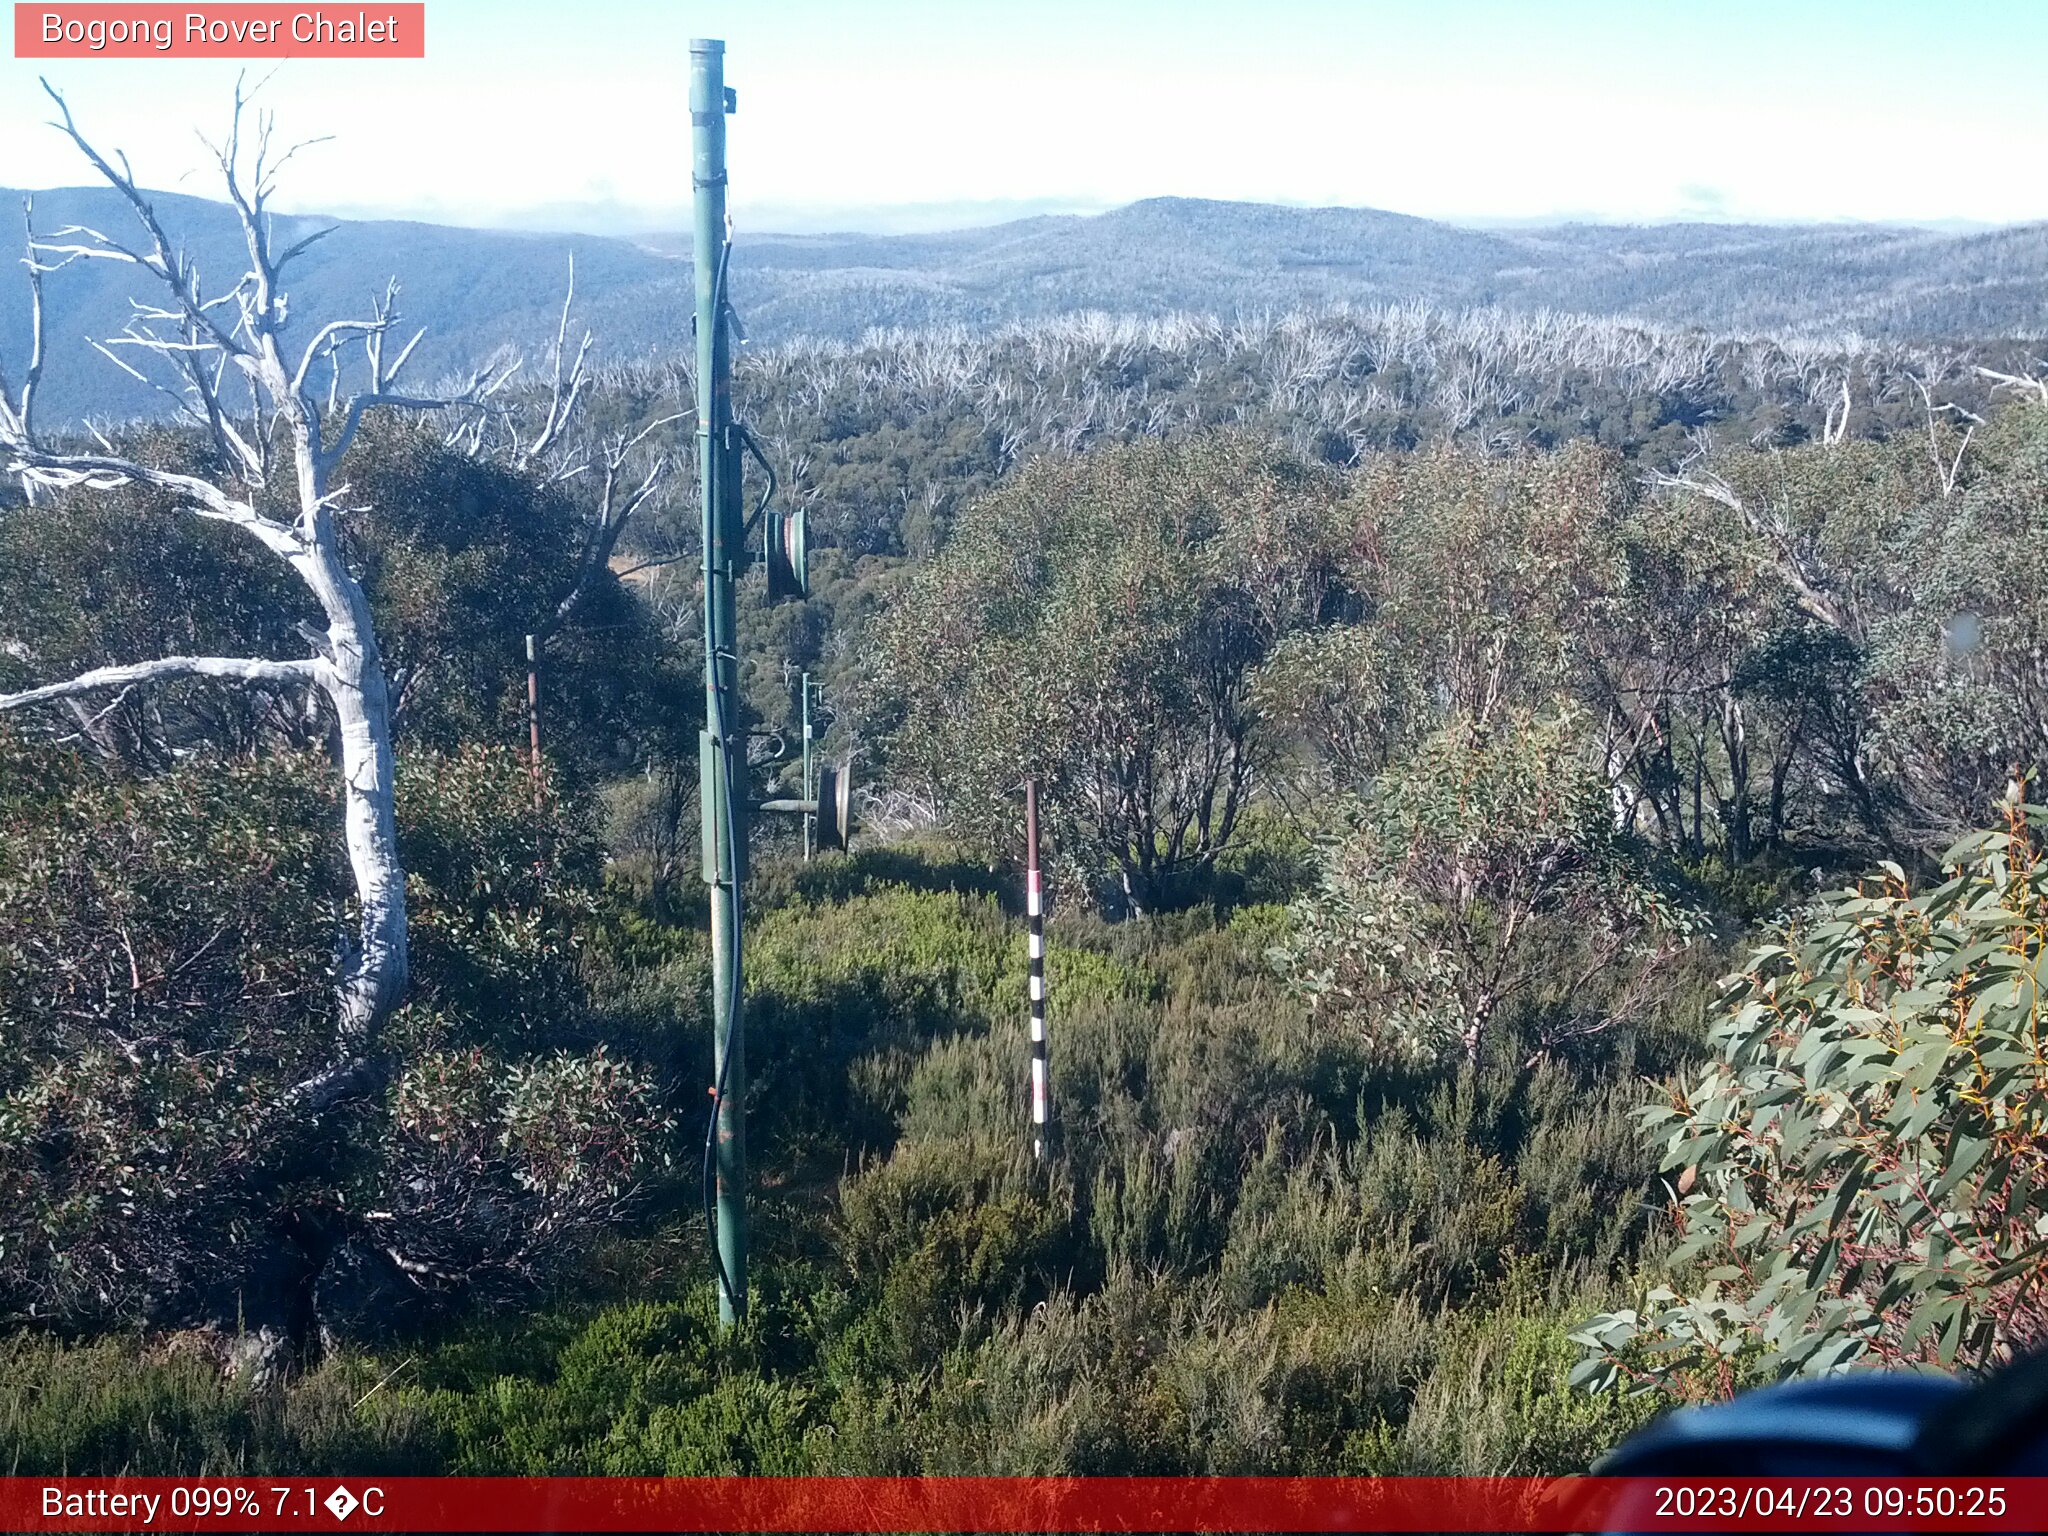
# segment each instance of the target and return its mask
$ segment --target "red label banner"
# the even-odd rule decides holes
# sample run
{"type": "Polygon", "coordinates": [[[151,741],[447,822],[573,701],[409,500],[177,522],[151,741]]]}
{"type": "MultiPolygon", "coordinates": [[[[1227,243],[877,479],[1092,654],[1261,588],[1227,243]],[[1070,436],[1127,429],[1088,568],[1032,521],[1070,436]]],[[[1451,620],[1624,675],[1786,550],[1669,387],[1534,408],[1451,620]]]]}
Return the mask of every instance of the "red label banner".
{"type": "Polygon", "coordinates": [[[21,3],[14,4],[14,51],[17,58],[325,57],[423,58],[425,54],[425,3],[375,3],[364,5],[217,4],[21,3]]]}
{"type": "Polygon", "coordinates": [[[1324,1478],[432,1478],[247,1476],[235,1479],[0,1477],[0,1528],[9,1531],[798,1532],[802,1533],[1400,1532],[2048,1531],[2048,1479],[1324,1478]]]}

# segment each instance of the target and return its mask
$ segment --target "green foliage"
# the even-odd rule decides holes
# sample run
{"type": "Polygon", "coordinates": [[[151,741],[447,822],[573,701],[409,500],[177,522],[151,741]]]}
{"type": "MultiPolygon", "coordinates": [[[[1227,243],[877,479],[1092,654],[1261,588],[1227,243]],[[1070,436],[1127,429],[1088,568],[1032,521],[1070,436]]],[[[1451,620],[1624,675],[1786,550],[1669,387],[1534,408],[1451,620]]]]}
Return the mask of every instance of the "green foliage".
{"type": "Polygon", "coordinates": [[[1186,877],[1204,872],[1233,836],[1255,780],[1249,681],[1280,638],[1317,617],[1335,573],[1331,486],[1311,466],[1242,438],[1220,435],[1173,443],[1119,444],[1074,460],[1039,460],[965,511],[943,551],[908,582],[880,625],[879,718],[894,720],[891,770],[926,790],[955,827],[993,851],[1014,846],[1015,786],[1028,774],[1040,778],[1058,867],[1080,895],[1114,880],[1120,904],[1141,909],[1172,901],[1186,877]]]}
{"type": "MultiPolygon", "coordinates": [[[[2037,738],[2042,413],[2000,411],[1970,440],[1872,442],[1801,443],[1806,404],[1785,405],[1768,455],[1715,455],[1694,489],[1647,493],[1621,451],[1666,463],[1690,427],[1761,398],[1728,351],[1696,381],[1612,397],[1591,373],[1459,419],[1600,441],[1544,453],[1439,445],[1329,468],[1449,421],[1437,365],[1392,346],[1303,383],[1296,353],[1112,327],[1004,338],[957,378],[958,345],[900,338],[811,359],[820,376],[766,412],[822,529],[817,605],[766,610],[748,585],[747,704],[768,723],[787,708],[785,658],[827,677],[833,750],[870,749],[882,772],[876,826],[942,824],[912,840],[798,865],[764,832],[747,901],[756,1313],[736,1335],[715,1332],[691,1167],[710,1054],[690,771],[669,761],[695,714],[640,606],[609,585],[552,651],[542,702],[561,761],[541,809],[517,759],[478,745],[516,733],[521,635],[552,586],[576,509],[556,492],[454,460],[418,433],[383,441],[352,533],[405,694],[400,800],[416,973],[385,1095],[289,1135],[260,1109],[325,1054],[333,936],[347,915],[328,780],[300,702],[182,686],[116,705],[84,757],[0,742],[0,1294],[11,1318],[76,1337],[20,1336],[0,1366],[0,1425],[31,1468],[528,1472],[1511,1472],[1579,1470],[1668,1396],[1869,1359],[1983,1364],[2040,1335],[2031,996],[2041,895],[2032,831],[1964,845],[1949,883],[1916,898],[1900,873],[1808,915],[1717,1004],[1706,921],[1754,923],[1879,841],[1919,850],[1997,793],[2037,738]],[[1029,1159],[1016,783],[1041,780],[1062,895],[1049,958],[1057,1160],[1029,1159]],[[222,1378],[287,1306],[318,1319],[327,1358],[267,1388],[222,1378]],[[1678,1073],[1682,1094],[1643,1139],[1640,1083],[1678,1073]],[[1293,450],[1188,425],[1282,421],[1293,450]],[[583,789],[608,770],[649,764],[608,789],[604,839],[583,789]],[[1114,412],[1156,386],[1175,428],[1114,412]],[[1569,1383],[1579,1370],[1661,1390],[1586,1394],[1569,1383]],[[1682,1230],[1651,1219],[1661,1157],[1682,1230]],[[1343,836],[1317,847],[1333,804],[1356,809],[1343,836]],[[1330,415],[1342,389],[1394,402],[1330,415]],[[1018,379],[1046,420],[1016,424],[1018,379]],[[1722,1060],[1696,1062],[1710,1013],[1722,1060]]],[[[292,651],[289,605],[240,547],[207,526],[124,543],[112,518],[160,513],[129,492],[69,550],[42,509],[0,509],[0,687],[163,649],[292,651]]],[[[660,612],[690,601],[687,561],[648,586],[660,612]]],[[[1310,350],[1321,331],[1247,328],[1310,350]]]]}
{"type": "MultiPolygon", "coordinates": [[[[893,862],[870,854],[867,864],[884,870],[884,880],[830,904],[799,897],[762,913],[749,932],[750,1075],[766,1138],[822,1153],[836,1167],[846,1149],[887,1148],[900,1124],[918,1121],[913,1079],[946,1058],[949,1040],[1020,1028],[1028,960],[1021,932],[991,898],[889,883],[893,862]]],[[[1079,946],[1055,948],[1048,962],[1049,986],[1070,1002],[1149,995],[1153,985],[1143,971],[1079,946]]],[[[813,867],[845,891],[859,878],[847,864],[813,867]]],[[[816,884],[807,871],[792,877],[799,885],[816,884]]]]}
{"type": "MultiPolygon", "coordinates": [[[[575,504],[581,481],[557,487],[445,448],[436,433],[388,421],[369,430],[351,460],[351,493],[370,509],[349,525],[350,554],[370,599],[391,682],[399,738],[446,752],[465,742],[513,743],[523,739],[526,704],[525,634],[541,629],[578,579],[585,509],[575,504]]],[[[573,783],[598,770],[681,756],[694,748],[694,722],[702,707],[697,670],[660,633],[650,613],[605,572],[547,648],[542,663],[544,740],[549,756],[573,783]]]]}
{"type": "MultiPolygon", "coordinates": [[[[578,575],[582,527],[572,493],[449,449],[418,425],[384,423],[365,430],[349,461],[349,496],[364,509],[343,522],[345,551],[369,598],[389,681],[397,740],[447,754],[467,742],[511,745],[525,737],[526,635],[545,624],[578,575]]],[[[0,517],[0,691],[62,679],[95,667],[172,655],[305,656],[308,648],[297,627],[321,616],[291,571],[237,530],[194,517],[165,493],[129,486],[51,496],[0,517]]],[[[543,704],[548,753],[571,784],[603,769],[681,753],[694,735],[696,673],[659,633],[648,611],[606,574],[547,647],[543,704]]],[[[161,685],[119,698],[85,736],[95,752],[156,770],[194,746],[241,754],[279,743],[299,749],[324,743],[331,719],[302,689],[276,690],[195,681],[161,685]]],[[[131,451],[173,469],[207,470],[187,436],[152,427],[131,451]]]]}
{"type": "Polygon", "coordinates": [[[886,1347],[900,1368],[943,1356],[977,1311],[1041,1299],[1071,1251],[1072,1193],[1033,1177],[1020,1138],[1013,1136],[994,1146],[960,1141],[912,1142],[895,1156],[845,1182],[839,1197],[838,1244],[855,1283],[878,1293],[877,1313],[886,1347]]]}
{"type": "Polygon", "coordinates": [[[1582,1330],[1587,1380],[1690,1395],[1724,1392],[1751,1374],[1817,1374],[1883,1362],[1981,1368],[2038,1346],[2048,1332],[2039,1290],[2048,1248],[2041,1114],[2048,1073],[2038,1026],[2040,969],[2048,962],[2048,869],[2038,840],[2048,812],[2013,807],[2004,828],[1970,836],[1950,851],[1941,883],[1916,896],[1895,864],[1800,919],[1781,943],[1762,947],[1733,981],[1714,1034],[1719,1060],[1666,1105],[1643,1111],[1644,1130],[1661,1149],[1683,1241],[1670,1257],[1686,1278],[1650,1291],[1647,1308],[1601,1315],[1582,1330]]]}
{"type": "MultiPolygon", "coordinates": [[[[287,567],[237,529],[195,518],[167,494],[128,484],[118,489],[40,498],[37,505],[0,514],[0,693],[66,678],[99,666],[176,655],[304,655],[293,624],[318,617],[317,607],[287,567]]],[[[274,737],[300,747],[319,739],[294,700],[236,686],[196,680],[163,684],[140,695],[101,698],[92,707],[99,717],[85,739],[96,749],[157,768],[170,765],[172,745],[194,734],[237,752],[274,737]]],[[[125,452],[175,471],[207,472],[191,440],[160,427],[117,438],[125,452]]]]}
{"type": "Polygon", "coordinates": [[[1719,455],[1675,498],[1648,503],[1631,522],[1628,581],[1616,591],[1610,632],[1597,638],[1595,707],[1646,722],[1619,742],[1661,836],[1701,855],[1717,842],[1736,861],[1752,856],[1756,827],[1777,845],[1795,833],[1837,847],[1854,835],[1877,850],[1932,857],[1964,829],[1988,819],[2013,769],[2033,762],[2044,699],[2029,660],[2044,628],[2041,469],[2048,446],[2048,410],[2016,402],[1965,435],[1937,423],[1887,441],[1810,444],[1783,453],[1719,455]]]}
{"type": "Polygon", "coordinates": [[[935,1035],[984,1027],[1002,1005],[1001,984],[1006,975],[1015,978],[1009,997],[1021,994],[1022,963],[992,899],[886,889],[831,905],[797,901],[765,914],[750,934],[750,1071],[753,1093],[765,1117],[763,1134],[788,1134],[802,1144],[822,1136],[836,1163],[840,1147],[889,1144],[906,1080],[923,1045],[935,1035]]]}
{"type": "Polygon", "coordinates": [[[243,1171],[252,1153],[284,1162],[278,1130],[259,1135],[255,1110],[323,1061],[328,950],[342,909],[331,841],[318,826],[311,765],[282,759],[126,782],[101,777],[72,754],[31,750],[0,736],[0,1036],[0,1249],[5,1251],[9,1313],[128,1316],[159,1292],[202,1283],[215,1263],[247,1270],[259,1211],[243,1171]]]}
{"type": "Polygon", "coordinates": [[[803,1391],[731,1367],[745,1363],[716,1338],[716,1324],[708,1308],[687,1309],[672,1303],[630,1303],[600,1311],[562,1344],[547,1365],[495,1374],[475,1369],[402,1387],[396,1392],[397,1412],[416,1418],[441,1444],[442,1464],[458,1474],[543,1476],[570,1473],[624,1476],[785,1475],[809,1470],[802,1439],[811,1414],[803,1391]]]}
{"type": "Polygon", "coordinates": [[[1418,717],[1427,717],[1422,701],[1411,697],[1413,680],[1396,658],[1392,637],[1374,624],[1337,624],[1284,636],[1257,674],[1252,700],[1266,728],[1278,741],[1282,779],[1316,794],[1361,785],[1387,765],[1418,717]]]}
{"type": "Polygon", "coordinates": [[[1575,1393],[1565,1380],[1571,1357],[1564,1326],[1552,1313],[1518,1304],[1461,1318],[1428,1315],[1397,1295],[1350,1299],[1300,1294],[1273,1308],[1241,1314],[1220,1307],[1212,1287],[1185,1285],[1121,1269],[1086,1297],[1063,1295],[1005,1320],[987,1339],[947,1356],[926,1388],[915,1393],[874,1384],[841,1400],[829,1446],[833,1470],[867,1472],[1132,1475],[1541,1473],[1579,1470],[1648,1415],[1637,1405],[1575,1393]]]}
{"type": "MultiPolygon", "coordinates": [[[[1376,1067],[1355,1040],[1317,1027],[1261,960],[1278,911],[1243,907],[1223,921],[1204,909],[1113,925],[1073,915],[1053,925],[1050,990],[1060,1163],[1037,1168],[1023,1131],[1024,930],[953,863],[897,853],[781,871],[755,915],[757,1299],[746,1329],[718,1335],[695,1213],[589,1259],[550,1300],[515,1316],[473,1312],[450,1331],[396,1330],[263,1392],[221,1379],[213,1354],[164,1357],[120,1338],[74,1348],[24,1340],[37,1386],[0,1387],[0,1415],[24,1422],[22,1468],[381,1470],[466,1473],[1517,1471],[1579,1469],[1638,1418],[1638,1404],[1563,1392],[1565,1319],[1613,1300],[1606,1276],[1644,1253],[1641,1195],[1651,1174],[1629,1116],[1632,1076],[1686,1059],[1684,1038],[1522,1066],[1525,1048],[1507,1037],[1459,1071],[1376,1067]],[[815,876],[839,901],[797,894],[815,876]]],[[[545,1105],[587,1098],[589,1115],[547,1110],[548,1139],[526,1138],[508,1070],[451,1050],[426,1058],[401,1161],[439,1181],[453,1165],[503,1167],[516,1147],[537,1176],[558,1152],[589,1166],[579,1135],[647,1111],[547,1054],[509,1058],[545,1105]]],[[[601,997],[646,974],[645,1017],[701,1004],[700,949],[656,923],[621,937],[612,917],[585,948],[605,968],[601,997]]],[[[680,1024],[708,1060],[697,1014],[680,1024]]]]}
{"type": "Polygon", "coordinates": [[[118,1337],[70,1347],[26,1336],[9,1341],[0,1355],[0,1424],[19,1474],[53,1474],[93,1467],[139,1474],[233,1475],[252,1472],[495,1475],[785,1475],[812,1470],[807,1443],[817,1416],[809,1395],[799,1387],[762,1376],[744,1343],[720,1343],[711,1308],[640,1302],[615,1305],[572,1319],[552,1315],[535,1320],[546,1346],[538,1351],[460,1343],[391,1357],[342,1356],[284,1388],[261,1391],[227,1380],[188,1336],[176,1336],[138,1362],[135,1341],[118,1337]]]}
{"type": "Polygon", "coordinates": [[[267,1328],[316,1308],[328,1328],[381,1327],[406,1304],[522,1280],[559,1260],[591,1226],[615,1218],[663,1158],[666,1117],[647,1072],[595,1043],[574,967],[572,924],[591,909],[594,853],[575,819],[535,810],[526,770],[507,752],[411,757],[399,779],[400,840],[413,872],[416,993],[388,1031],[401,1059],[383,1100],[342,1106],[321,1122],[277,1111],[285,1092],[328,1061],[332,955],[349,888],[335,854],[331,773],[307,758],[183,762],[169,773],[134,780],[0,735],[0,1248],[8,1272],[0,1296],[7,1315],[79,1323],[244,1320],[267,1328]]]}
{"type": "Polygon", "coordinates": [[[1510,1306],[1475,1316],[1446,1318],[1439,1363],[1422,1386],[1393,1446],[1382,1435],[1360,1434],[1347,1447],[1361,1470],[1427,1475],[1471,1475],[1469,1469],[1482,1466],[1515,1475],[1564,1475],[1584,1469],[1653,1416],[1656,1406],[1640,1399],[1584,1393],[1572,1379],[1578,1353],[1556,1313],[1510,1306]]]}
{"type": "Polygon", "coordinates": [[[408,753],[400,757],[398,791],[402,808],[401,853],[407,874],[409,933],[416,976],[408,999],[421,1044],[463,1040],[462,1022],[499,1042],[544,1038],[572,1020],[580,1003],[574,953],[596,913],[601,851],[581,802],[558,795],[540,810],[533,805],[533,782],[512,751],[469,747],[449,755],[408,753]]]}
{"type": "Polygon", "coordinates": [[[1462,720],[1432,736],[1377,783],[1350,835],[1332,850],[1322,891],[1296,901],[1288,935],[1273,951],[1274,962],[1319,1013],[1361,1033],[1376,1052],[1434,1060],[1459,1054],[1472,1059],[1502,1010],[1534,1012],[1545,1045],[1603,1030],[1652,999],[1656,983],[1701,919],[1654,877],[1635,841],[1617,830],[1607,784],[1586,759],[1583,721],[1568,712],[1538,718],[1510,709],[1488,727],[1462,720]]]}
{"type": "Polygon", "coordinates": [[[1868,731],[1874,753],[1888,772],[1881,790],[1915,842],[1984,822],[2015,767],[2031,766],[2039,756],[2038,724],[2048,697],[2032,659],[2048,636],[2048,490],[2048,409],[2037,403],[2009,407],[1972,436],[1967,449],[1954,434],[1942,435],[1940,451],[1957,465],[1957,483],[1947,491],[1931,458],[1898,445],[1844,501],[1856,520],[1843,530],[1839,510],[1822,523],[1830,566],[1851,576],[1865,632],[1862,689],[1874,719],[1868,731]]]}
{"type": "Polygon", "coordinates": [[[1541,709],[1575,682],[1576,643],[1587,613],[1611,581],[1616,533],[1633,494],[1618,456],[1578,440],[1551,454],[1499,457],[1447,446],[1369,463],[1349,488],[1354,580],[1374,597],[1381,653],[1401,666],[1390,686],[1397,724],[1411,731],[1462,718],[1487,726],[1502,708],[1541,709]]]}

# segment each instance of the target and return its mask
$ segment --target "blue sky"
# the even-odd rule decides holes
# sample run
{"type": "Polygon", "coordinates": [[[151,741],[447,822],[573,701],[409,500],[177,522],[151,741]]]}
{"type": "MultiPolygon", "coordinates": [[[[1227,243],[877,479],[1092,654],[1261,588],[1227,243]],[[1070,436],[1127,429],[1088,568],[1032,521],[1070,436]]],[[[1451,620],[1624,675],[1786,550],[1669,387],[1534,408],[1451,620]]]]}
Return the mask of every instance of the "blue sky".
{"type": "MultiPolygon", "coordinates": [[[[772,0],[693,4],[667,0],[429,0],[426,60],[286,62],[265,87],[288,135],[337,135],[299,160],[281,202],[300,208],[488,223],[670,227],[687,194],[687,39],[721,35],[742,109],[730,129],[736,215],[754,227],[899,226],[1047,207],[1096,208],[1157,194],[1372,206],[1453,219],[1712,218],[2018,221],[2048,217],[2048,116],[2038,109],[2048,30],[2045,0],[1520,0],[1270,0],[1258,5],[1189,0],[772,0]]],[[[98,138],[127,148],[145,183],[210,193],[193,130],[218,126],[236,66],[215,60],[20,61],[0,60],[0,184],[46,186],[83,180],[76,157],[46,127],[35,75],[45,69],[98,138]]]]}

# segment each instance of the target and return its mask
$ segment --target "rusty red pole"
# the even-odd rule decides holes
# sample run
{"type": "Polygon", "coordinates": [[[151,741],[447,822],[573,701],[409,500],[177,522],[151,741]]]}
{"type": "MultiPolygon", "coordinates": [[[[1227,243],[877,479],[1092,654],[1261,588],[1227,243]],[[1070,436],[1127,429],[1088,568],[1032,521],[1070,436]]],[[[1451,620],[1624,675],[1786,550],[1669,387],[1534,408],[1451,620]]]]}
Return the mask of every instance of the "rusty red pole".
{"type": "Polygon", "coordinates": [[[527,688],[527,710],[529,729],[530,760],[529,765],[535,811],[542,809],[542,773],[538,703],[537,650],[536,635],[526,634],[525,641],[528,665],[527,688]]]}

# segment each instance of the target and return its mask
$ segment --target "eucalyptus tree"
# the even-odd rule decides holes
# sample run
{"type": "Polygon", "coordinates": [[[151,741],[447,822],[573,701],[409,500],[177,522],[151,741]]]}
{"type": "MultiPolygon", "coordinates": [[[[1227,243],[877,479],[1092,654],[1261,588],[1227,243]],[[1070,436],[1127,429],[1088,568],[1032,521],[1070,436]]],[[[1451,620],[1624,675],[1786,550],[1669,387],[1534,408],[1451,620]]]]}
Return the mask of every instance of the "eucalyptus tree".
{"type": "Polygon", "coordinates": [[[1675,962],[1706,921],[1679,886],[1659,872],[1636,838],[1616,826],[1588,720],[1571,708],[1542,713],[1508,705],[1486,722],[1458,717],[1380,775],[1341,833],[1326,842],[1322,888],[1292,904],[1286,933],[1269,958],[1321,1018],[1355,1033],[1373,1052],[1397,1059],[1474,1061],[1507,1024],[1523,1023],[1538,1054],[1639,1021],[1659,1004],[1675,962]]]}
{"type": "Polygon", "coordinates": [[[1699,858],[1713,848],[1739,864],[1753,853],[1759,838],[1780,839],[1792,811],[1793,775],[1814,726],[1809,671],[1824,660],[1808,620],[1759,560],[1752,544],[1722,506],[1649,497],[1616,530],[1615,584],[1602,606],[1602,622],[1585,627],[1580,636],[1584,696],[1601,714],[1617,813],[1626,824],[1654,835],[1663,845],[1699,858]]]}
{"type": "Polygon", "coordinates": [[[996,854],[1010,848],[1027,774],[1041,778],[1053,839],[1070,878],[1090,887],[1107,880],[1114,906],[1139,911],[1169,900],[1229,844],[1260,778],[1264,751],[1252,695],[1256,672],[1282,638],[1320,619],[1338,570],[1333,479],[1299,458],[1232,434],[1103,446],[1077,458],[1037,460],[964,512],[947,546],[906,582],[881,620],[879,682],[867,703],[871,722],[889,735],[891,775],[996,854]]]}
{"type": "MultiPolygon", "coordinates": [[[[351,492],[342,467],[367,417],[380,410],[441,411],[451,399],[405,392],[397,382],[423,331],[404,338],[393,286],[363,314],[293,330],[304,342],[287,350],[288,275],[322,231],[279,248],[268,211],[279,173],[300,146],[278,147],[269,113],[252,113],[238,84],[229,133],[214,155],[245,240],[248,266],[232,284],[209,292],[190,255],[175,242],[121,154],[110,160],[80,131],[64,98],[47,85],[63,132],[134,214],[140,235],[127,240],[80,225],[40,233],[30,217],[27,267],[32,319],[31,350],[18,384],[0,378],[0,460],[32,500],[47,493],[143,488],[198,519],[234,529],[282,565],[314,603],[321,622],[305,631],[306,656],[172,655],[136,659],[0,695],[0,712],[125,692],[170,679],[210,677],[276,695],[316,693],[333,713],[345,846],[356,898],[356,932],[340,960],[331,1053],[322,1067],[291,1086],[269,1112],[304,1117],[369,1090],[379,1077],[378,1034],[407,988],[407,897],[396,837],[390,691],[368,599],[344,557],[341,528],[351,492]],[[136,301],[125,327],[92,343],[110,360],[156,386],[203,441],[214,466],[208,470],[44,432],[36,414],[45,360],[44,281],[72,265],[95,260],[136,268],[153,298],[136,301]]],[[[479,407],[498,379],[479,374],[454,402],[479,407]]]]}
{"type": "Polygon", "coordinates": [[[1652,475],[1682,525],[1718,527],[1732,578],[1750,592],[1743,600],[1798,676],[1770,683],[1797,706],[1806,771],[1813,788],[1882,845],[1931,853],[1986,815],[2016,771],[2028,772],[2048,761],[2048,694],[2039,664],[2048,618],[2041,596],[2047,563],[2042,470],[2048,411],[2024,395],[1980,422],[1957,424],[1930,405],[1922,428],[1879,443],[1835,440],[1764,453],[1703,452],[1674,475],[1652,475]]]}

